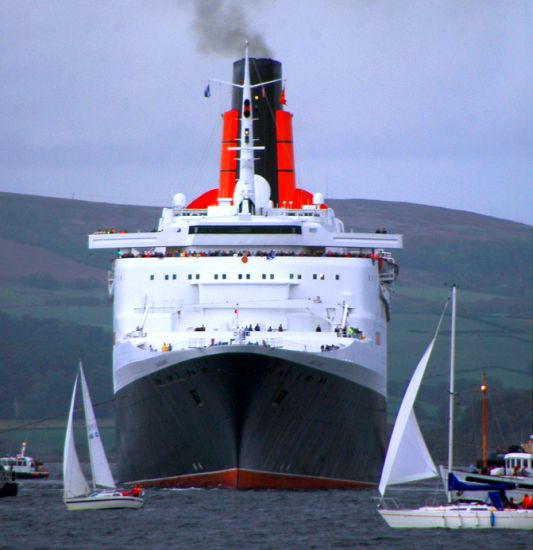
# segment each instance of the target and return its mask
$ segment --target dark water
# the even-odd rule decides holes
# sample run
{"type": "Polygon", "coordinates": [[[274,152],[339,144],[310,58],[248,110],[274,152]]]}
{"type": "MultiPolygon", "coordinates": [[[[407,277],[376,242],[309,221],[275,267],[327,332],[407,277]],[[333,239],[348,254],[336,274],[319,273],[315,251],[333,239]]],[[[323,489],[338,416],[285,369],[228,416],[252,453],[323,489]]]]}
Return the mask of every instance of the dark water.
{"type": "MultiPolygon", "coordinates": [[[[38,481],[22,480],[17,497],[0,499],[0,550],[91,549],[146,549],[153,550],[178,548],[199,550],[236,549],[331,549],[342,548],[433,549],[477,549],[508,548],[515,550],[533,548],[533,533],[522,531],[501,531],[391,530],[376,512],[375,491],[282,492],[268,491],[182,490],[150,490],[146,492],[144,509],[138,510],[67,512],[62,501],[62,488],[58,465],[49,465],[51,479],[38,481]]],[[[427,496],[427,486],[394,492],[402,498],[402,504],[421,505],[427,496]]]]}

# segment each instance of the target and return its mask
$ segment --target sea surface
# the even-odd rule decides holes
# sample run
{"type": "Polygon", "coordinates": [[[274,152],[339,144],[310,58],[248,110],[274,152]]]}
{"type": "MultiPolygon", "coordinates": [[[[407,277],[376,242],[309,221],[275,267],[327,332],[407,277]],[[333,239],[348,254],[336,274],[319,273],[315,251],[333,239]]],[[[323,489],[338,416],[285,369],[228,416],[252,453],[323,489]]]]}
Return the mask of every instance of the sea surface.
{"type": "MultiPolygon", "coordinates": [[[[46,464],[52,476],[45,480],[21,480],[17,498],[0,498],[0,550],[92,549],[191,549],[195,550],[242,549],[349,549],[353,548],[422,549],[511,549],[533,549],[533,532],[515,531],[466,530],[462,531],[434,530],[394,530],[389,528],[376,511],[377,491],[266,491],[188,490],[151,489],[146,491],[144,508],[138,511],[130,510],[68,512],[63,504],[60,464],[46,464]]],[[[413,488],[395,489],[390,493],[403,504],[413,506],[428,503],[428,497],[435,498],[443,489],[436,484],[425,484],[413,488]]]]}

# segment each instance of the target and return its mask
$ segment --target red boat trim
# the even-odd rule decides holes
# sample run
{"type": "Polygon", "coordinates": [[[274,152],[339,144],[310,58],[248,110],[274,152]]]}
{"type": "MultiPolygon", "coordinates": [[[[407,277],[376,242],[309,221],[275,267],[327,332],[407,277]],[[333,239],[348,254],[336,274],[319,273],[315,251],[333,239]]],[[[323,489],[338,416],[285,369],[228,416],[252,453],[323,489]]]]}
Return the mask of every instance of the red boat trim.
{"type": "Polygon", "coordinates": [[[220,471],[182,475],[164,478],[140,480],[127,483],[136,483],[144,487],[183,488],[214,488],[237,489],[275,489],[298,490],[347,489],[363,489],[375,487],[375,484],[361,481],[339,479],[282,473],[268,472],[234,468],[220,471]]]}

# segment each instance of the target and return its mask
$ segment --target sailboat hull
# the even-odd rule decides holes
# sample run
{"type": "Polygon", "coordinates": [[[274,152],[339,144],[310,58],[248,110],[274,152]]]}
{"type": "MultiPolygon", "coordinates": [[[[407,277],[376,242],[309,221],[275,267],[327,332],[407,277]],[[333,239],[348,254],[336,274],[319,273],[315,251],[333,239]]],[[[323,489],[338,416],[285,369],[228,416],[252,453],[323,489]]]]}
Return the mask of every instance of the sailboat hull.
{"type": "Polygon", "coordinates": [[[424,507],[416,509],[379,509],[378,511],[389,526],[393,528],[420,528],[424,529],[435,528],[458,529],[510,529],[529,530],[533,529],[533,510],[504,510],[500,511],[488,506],[466,506],[454,505],[452,506],[424,507]]]}
{"type": "Polygon", "coordinates": [[[385,447],[385,397],[369,388],[368,377],[376,374],[352,363],[281,350],[265,352],[244,345],[242,350],[211,354],[204,353],[195,358],[173,363],[151,375],[140,378],[120,390],[116,400],[119,479],[123,482],[135,482],[147,486],[186,487],[221,487],[237,489],[312,489],[369,487],[377,482],[385,447]],[[352,376],[351,380],[332,374],[333,368],[341,368],[352,376]]]}
{"type": "Polygon", "coordinates": [[[103,494],[92,496],[71,498],[63,500],[69,511],[98,510],[113,509],[140,509],[143,505],[143,499],[135,497],[118,494],[103,494]]]}

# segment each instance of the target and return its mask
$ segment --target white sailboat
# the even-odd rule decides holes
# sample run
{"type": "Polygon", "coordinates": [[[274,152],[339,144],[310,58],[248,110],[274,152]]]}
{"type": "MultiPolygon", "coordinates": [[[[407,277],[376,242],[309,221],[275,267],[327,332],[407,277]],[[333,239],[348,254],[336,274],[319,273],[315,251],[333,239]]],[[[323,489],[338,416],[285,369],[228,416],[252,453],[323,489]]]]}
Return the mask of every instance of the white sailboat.
{"type": "MultiPolygon", "coordinates": [[[[390,440],[378,490],[383,497],[377,510],[391,528],[450,528],[533,529],[533,510],[503,508],[499,492],[489,493],[493,500],[491,504],[451,502],[448,492],[448,504],[440,506],[426,506],[414,509],[386,508],[383,500],[387,487],[391,485],[426,479],[438,476],[438,471],[427,448],[414,413],[414,403],[430,358],[443,317],[441,316],[435,335],[416,368],[403,398],[390,440]]],[[[456,288],[454,284],[451,294],[451,342],[450,365],[450,402],[449,425],[448,470],[453,472],[453,421],[454,401],[456,288]]]]}
{"type": "Polygon", "coordinates": [[[74,384],[67,425],[64,448],[63,467],[64,493],[64,501],[68,510],[78,510],[124,508],[140,508],[143,504],[143,500],[136,489],[134,494],[117,490],[102,443],[82,366],[80,361],[79,371],[74,384]],[[81,380],[82,391],[92,476],[92,489],[90,488],[81,467],[75,445],[73,424],[78,378],[81,380]]]}

